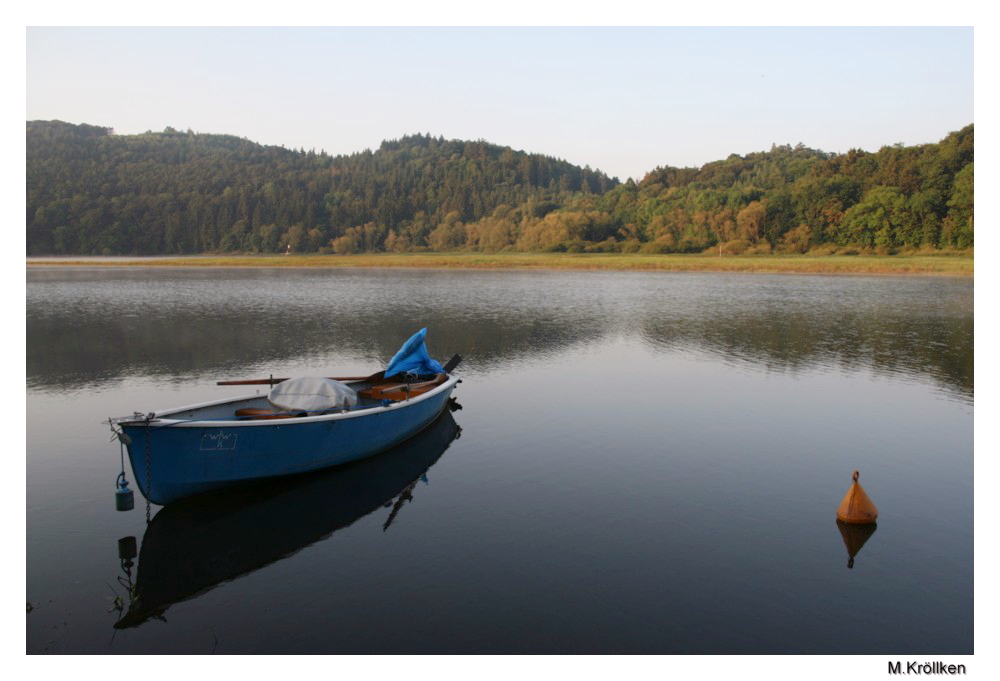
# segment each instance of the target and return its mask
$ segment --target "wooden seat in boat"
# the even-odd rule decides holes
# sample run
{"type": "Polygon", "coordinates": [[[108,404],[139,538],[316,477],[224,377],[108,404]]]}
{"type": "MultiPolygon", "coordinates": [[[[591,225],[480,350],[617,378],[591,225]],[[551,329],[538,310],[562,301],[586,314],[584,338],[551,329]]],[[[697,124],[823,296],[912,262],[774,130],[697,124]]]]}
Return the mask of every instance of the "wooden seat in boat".
{"type": "Polygon", "coordinates": [[[250,420],[267,419],[284,419],[305,416],[307,412],[276,412],[270,409],[264,408],[242,408],[235,411],[235,416],[240,419],[250,420]]]}
{"type": "Polygon", "coordinates": [[[435,387],[447,381],[447,374],[441,373],[431,380],[413,383],[408,383],[401,381],[378,384],[366,389],[357,392],[360,397],[378,400],[385,399],[396,401],[402,401],[430,391],[435,387]]]}

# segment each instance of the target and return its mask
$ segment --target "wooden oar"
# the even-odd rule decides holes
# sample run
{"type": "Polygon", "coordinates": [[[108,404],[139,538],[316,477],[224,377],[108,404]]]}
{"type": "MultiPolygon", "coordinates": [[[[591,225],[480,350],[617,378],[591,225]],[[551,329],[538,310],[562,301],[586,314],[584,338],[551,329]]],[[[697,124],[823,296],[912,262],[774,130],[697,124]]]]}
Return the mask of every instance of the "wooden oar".
{"type": "MultiPolygon", "coordinates": [[[[217,385],[224,386],[247,385],[273,385],[290,379],[286,377],[280,378],[271,377],[267,379],[254,379],[223,381],[218,381],[217,385]]],[[[363,377],[330,377],[331,379],[343,382],[364,381],[376,381],[384,378],[384,372],[380,371],[371,375],[363,377]]],[[[462,358],[456,353],[447,363],[444,367],[445,372],[450,374],[454,369],[461,362],[462,358]]]]}
{"type": "MultiPolygon", "coordinates": [[[[222,381],[218,381],[217,385],[223,386],[246,385],[273,385],[290,379],[286,377],[275,378],[271,377],[267,379],[253,379],[222,381]]],[[[380,380],[383,376],[383,372],[379,371],[369,376],[359,377],[330,377],[330,379],[343,382],[368,381],[380,380]]]]}

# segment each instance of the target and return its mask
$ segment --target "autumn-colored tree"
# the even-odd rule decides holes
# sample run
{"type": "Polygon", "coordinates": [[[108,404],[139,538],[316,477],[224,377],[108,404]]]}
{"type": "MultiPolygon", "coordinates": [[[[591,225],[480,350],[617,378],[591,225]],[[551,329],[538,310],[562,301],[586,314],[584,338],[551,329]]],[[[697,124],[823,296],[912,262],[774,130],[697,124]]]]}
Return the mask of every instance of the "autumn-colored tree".
{"type": "Polygon", "coordinates": [[[465,245],[466,237],[465,225],[460,221],[458,211],[454,211],[446,215],[442,223],[432,230],[428,236],[428,244],[433,251],[446,251],[458,249],[465,245]]]}
{"type": "Polygon", "coordinates": [[[784,233],[781,238],[781,250],[788,253],[804,253],[808,251],[811,245],[812,239],[812,230],[808,225],[802,224],[795,228],[784,233]]]}
{"type": "Polygon", "coordinates": [[[280,244],[285,248],[287,252],[297,252],[301,251],[306,243],[306,232],[304,227],[300,225],[294,225],[287,230],[281,235],[280,244]]]}
{"type": "Polygon", "coordinates": [[[752,243],[757,243],[760,239],[764,227],[766,214],[766,204],[760,201],[753,201],[737,213],[737,225],[741,236],[752,243]]]}

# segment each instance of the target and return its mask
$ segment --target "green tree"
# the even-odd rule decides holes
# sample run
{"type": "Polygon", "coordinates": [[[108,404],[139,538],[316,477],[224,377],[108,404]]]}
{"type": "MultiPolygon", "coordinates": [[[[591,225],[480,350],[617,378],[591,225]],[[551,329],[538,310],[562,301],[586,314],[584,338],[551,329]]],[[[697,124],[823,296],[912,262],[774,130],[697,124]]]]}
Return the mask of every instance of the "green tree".
{"type": "Polygon", "coordinates": [[[974,166],[971,162],[956,174],[951,196],[947,203],[949,210],[947,215],[953,227],[949,231],[949,243],[959,248],[969,248],[973,246],[974,192],[974,166]]]}
{"type": "Polygon", "coordinates": [[[905,218],[906,200],[898,188],[892,187],[878,186],[866,193],[863,200],[849,209],[845,214],[840,227],[838,242],[842,244],[855,244],[863,246],[888,248],[898,244],[897,229],[905,218]]]}

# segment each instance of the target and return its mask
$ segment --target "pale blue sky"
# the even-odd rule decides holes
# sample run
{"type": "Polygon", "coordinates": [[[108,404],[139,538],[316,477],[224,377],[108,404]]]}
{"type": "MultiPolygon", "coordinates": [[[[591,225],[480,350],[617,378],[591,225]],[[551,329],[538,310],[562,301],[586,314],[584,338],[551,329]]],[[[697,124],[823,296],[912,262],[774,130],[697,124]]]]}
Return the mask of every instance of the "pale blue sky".
{"type": "Polygon", "coordinates": [[[874,151],[885,144],[934,142],[973,121],[973,28],[468,28],[28,28],[26,36],[26,119],[107,125],[124,134],[172,128],[237,135],[261,143],[347,154],[411,133],[427,132],[448,138],[481,139],[598,168],[621,179],[638,178],[659,165],[694,166],[788,142],[840,153],[854,147],[874,151]]]}

